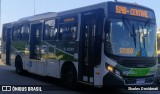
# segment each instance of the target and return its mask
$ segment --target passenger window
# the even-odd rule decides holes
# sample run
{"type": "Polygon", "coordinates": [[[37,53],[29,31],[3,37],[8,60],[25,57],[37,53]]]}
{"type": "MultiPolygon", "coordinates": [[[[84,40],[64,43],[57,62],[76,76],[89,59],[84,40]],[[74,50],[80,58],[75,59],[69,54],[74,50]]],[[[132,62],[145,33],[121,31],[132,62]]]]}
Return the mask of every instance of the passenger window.
{"type": "Polygon", "coordinates": [[[73,40],[76,40],[77,38],[77,27],[75,26],[76,27],[71,27],[72,35],[73,40]]]}
{"type": "Polygon", "coordinates": [[[7,38],[6,33],[6,29],[7,31],[6,27],[3,27],[3,29],[2,36],[3,34],[2,38],[3,36],[3,41],[6,41],[6,36],[7,38]]]}
{"type": "Polygon", "coordinates": [[[25,26],[21,27],[21,33],[22,39],[20,40],[27,41],[29,40],[29,26],[27,25],[23,25],[25,26]]]}
{"type": "Polygon", "coordinates": [[[57,28],[55,28],[55,20],[53,19],[51,20],[49,20],[45,22],[45,29],[43,35],[44,35],[43,38],[45,40],[56,40],[57,38],[57,28]]]}
{"type": "Polygon", "coordinates": [[[76,40],[77,36],[77,27],[75,26],[65,26],[60,28],[59,36],[59,40],[76,40]]]}
{"type": "Polygon", "coordinates": [[[12,34],[12,41],[28,41],[29,39],[29,29],[28,25],[22,25],[18,26],[15,26],[12,34]]]}
{"type": "Polygon", "coordinates": [[[21,30],[22,26],[18,26],[14,27],[14,28],[12,36],[12,41],[20,41],[22,37],[21,34],[21,30]]]}

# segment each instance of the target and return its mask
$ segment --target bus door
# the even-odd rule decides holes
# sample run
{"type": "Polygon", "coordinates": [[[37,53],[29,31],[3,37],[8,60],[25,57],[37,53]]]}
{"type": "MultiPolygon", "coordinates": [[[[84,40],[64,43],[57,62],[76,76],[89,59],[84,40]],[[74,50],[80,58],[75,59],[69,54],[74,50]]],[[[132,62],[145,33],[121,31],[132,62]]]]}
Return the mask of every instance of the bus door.
{"type": "Polygon", "coordinates": [[[30,43],[30,59],[39,60],[40,60],[41,56],[40,58],[41,54],[41,39],[42,27],[42,23],[37,23],[35,24],[31,24],[31,28],[30,43]]]}
{"type": "Polygon", "coordinates": [[[94,67],[97,67],[95,66],[100,65],[101,55],[102,36],[103,26],[103,10],[96,10],[88,12],[82,14],[81,17],[81,28],[79,46],[79,58],[78,73],[79,71],[78,80],[81,81],[86,82],[90,84],[94,84],[94,67]]]}
{"type": "Polygon", "coordinates": [[[88,13],[83,13],[81,17],[81,29],[80,38],[79,55],[79,73],[78,77],[80,81],[86,82],[92,84],[93,84],[94,80],[93,78],[94,76],[94,66],[95,50],[96,50],[95,47],[95,42],[96,26],[96,14],[95,16],[94,12],[86,12],[88,13]]]}
{"type": "Polygon", "coordinates": [[[10,58],[10,52],[11,48],[10,50],[11,42],[11,32],[12,28],[10,26],[8,29],[7,27],[6,34],[6,50],[5,48],[6,52],[6,63],[7,65],[11,65],[10,58]]]}

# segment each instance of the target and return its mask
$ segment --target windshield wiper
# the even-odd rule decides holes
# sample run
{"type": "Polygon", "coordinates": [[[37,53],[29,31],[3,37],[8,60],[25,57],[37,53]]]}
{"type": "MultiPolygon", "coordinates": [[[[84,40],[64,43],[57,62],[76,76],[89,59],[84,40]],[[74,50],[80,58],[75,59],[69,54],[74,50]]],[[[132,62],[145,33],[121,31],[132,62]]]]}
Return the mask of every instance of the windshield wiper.
{"type": "Polygon", "coordinates": [[[144,36],[147,37],[148,35],[149,30],[150,26],[150,20],[148,19],[145,23],[145,25],[144,25],[147,29],[147,35],[144,36]],[[148,29],[147,27],[148,25],[148,29]]]}
{"type": "Polygon", "coordinates": [[[136,49],[136,37],[135,28],[134,24],[131,25],[130,21],[128,21],[130,20],[125,17],[123,17],[122,20],[123,23],[125,27],[126,27],[128,32],[129,32],[130,36],[133,37],[135,47],[136,49]],[[131,31],[133,32],[130,32],[131,31]]]}
{"type": "Polygon", "coordinates": [[[145,49],[145,37],[147,37],[145,33],[144,32],[144,27],[141,25],[142,30],[143,34],[142,38],[143,42],[143,45],[145,49]]]}
{"type": "Polygon", "coordinates": [[[145,37],[148,37],[149,28],[148,27],[150,27],[150,20],[149,19],[145,22],[144,26],[143,25],[141,25],[142,31],[143,33],[142,39],[143,39],[143,45],[145,49],[145,37]],[[145,34],[144,28],[146,28],[147,29],[145,34]],[[148,27],[147,27],[148,26],[148,27]]]}
{"type": "Polygon", "coordinates": [[[134,40],[135,47],[136,49],[136,36],[135,29],[134,25],[132,26],[133,36],[132,36],[134,40]]]}
{"type": "Polygon", "coordinates": [[[150,19],[149,19],[145,22],[145,26],[148,26],[146,25],[150,26],[150,19]]]}

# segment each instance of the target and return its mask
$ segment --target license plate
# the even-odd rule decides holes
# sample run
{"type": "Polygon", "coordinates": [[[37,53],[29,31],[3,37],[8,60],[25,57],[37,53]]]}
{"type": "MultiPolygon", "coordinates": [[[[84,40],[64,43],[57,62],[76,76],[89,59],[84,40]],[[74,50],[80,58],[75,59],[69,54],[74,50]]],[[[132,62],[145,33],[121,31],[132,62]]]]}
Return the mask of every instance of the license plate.
{"type": "Polygon", "coordinates": [[[141,84],[145,83],[145,79],[137,79],[136,82],[137,84],[141,84]]]}

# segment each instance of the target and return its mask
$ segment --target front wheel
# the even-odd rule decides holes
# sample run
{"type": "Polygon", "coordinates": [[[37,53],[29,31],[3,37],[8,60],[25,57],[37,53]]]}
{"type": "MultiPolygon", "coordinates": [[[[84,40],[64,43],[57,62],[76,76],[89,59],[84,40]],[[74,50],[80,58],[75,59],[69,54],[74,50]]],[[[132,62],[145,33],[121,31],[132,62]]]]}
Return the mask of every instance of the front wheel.
{"type": "Polygon", "coordinates": [[[77,79],[76,74],[76,72],[74,70],[70,69],[66,70],[64,70],[62,74],[62,81],[64,85],[70,88],[75,88],[77,79]]]}

